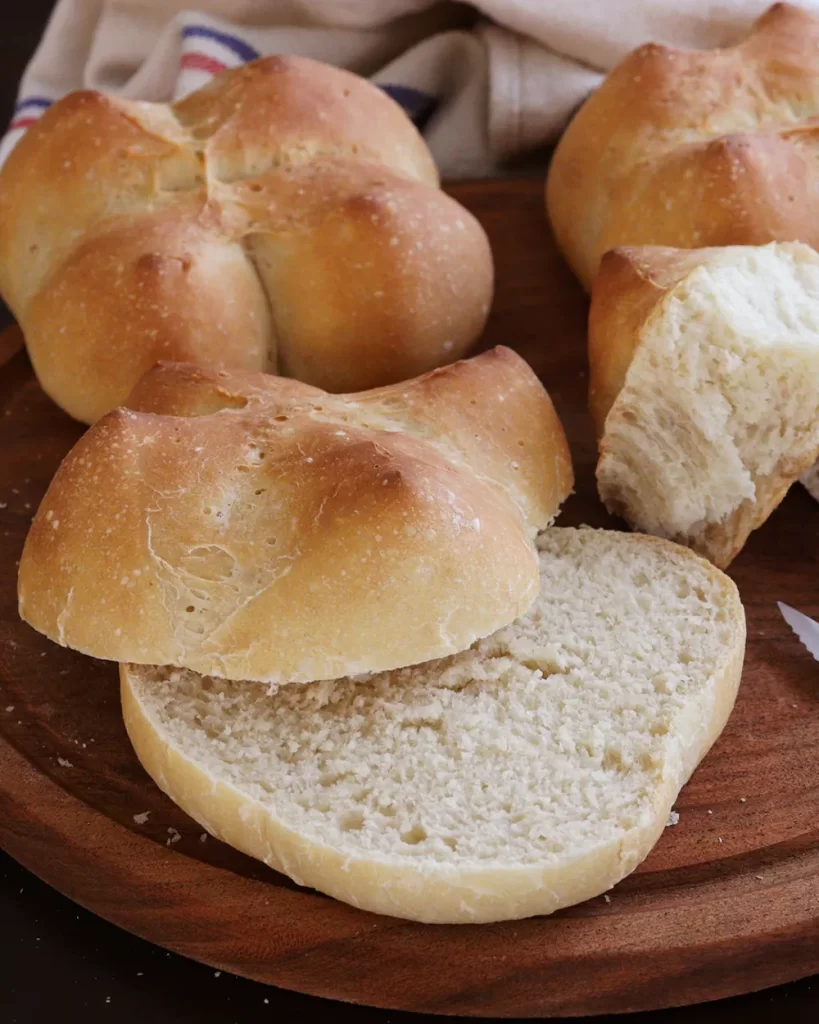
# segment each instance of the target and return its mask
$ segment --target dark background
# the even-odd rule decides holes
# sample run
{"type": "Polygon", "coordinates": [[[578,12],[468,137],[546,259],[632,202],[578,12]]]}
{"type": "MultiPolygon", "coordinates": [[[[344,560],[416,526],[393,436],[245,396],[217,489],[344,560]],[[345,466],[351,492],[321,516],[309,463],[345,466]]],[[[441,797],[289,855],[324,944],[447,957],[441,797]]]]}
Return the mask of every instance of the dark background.
{"type": "MultiPolygon", "coordinates": [[[[287,993],[213,970],[164,951],[115,928],[57,894],[0,851],[0,1024],[42,1024],[58,1020],[128,1024],[252,1024],[301,1016],[313,1022],[354,1021],[364,1024],[431,1024],[442,1019],[347,1006],[287,993]]],[[[790,1022],[819,1021],[819,979],[807,980],[762,993],[693,1008],[619,1018],[594,1018],[598,1024],[606,1021],[639,1024],[756,1024],[782,1018],[790,1022]]],[[[0,45],[0,134],[10,118],[18,81],[53,7],[53,0],[3,0],[0,45]]],[[[0,303],[0,326],[9,320],[0,303]]]]}

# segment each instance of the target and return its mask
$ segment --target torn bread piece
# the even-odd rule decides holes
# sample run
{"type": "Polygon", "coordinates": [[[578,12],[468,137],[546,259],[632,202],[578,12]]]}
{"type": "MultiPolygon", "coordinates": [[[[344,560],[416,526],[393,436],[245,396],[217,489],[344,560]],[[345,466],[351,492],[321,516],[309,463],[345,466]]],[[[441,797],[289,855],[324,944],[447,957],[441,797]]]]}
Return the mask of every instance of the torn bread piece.
{"type": "Polygon", "coordinates": [[[819,254],[798,242],[763,246],[684,250],[648,246],[617,249],[605,255],[593,292],[589,334],[591,379],[590,404],[599,434],[598,487],[605,505],[637,529],[685,543],[724,568],[742,548],[750,532],[764,522],[800,475],[814,465],[819,455],[819,254]]]}

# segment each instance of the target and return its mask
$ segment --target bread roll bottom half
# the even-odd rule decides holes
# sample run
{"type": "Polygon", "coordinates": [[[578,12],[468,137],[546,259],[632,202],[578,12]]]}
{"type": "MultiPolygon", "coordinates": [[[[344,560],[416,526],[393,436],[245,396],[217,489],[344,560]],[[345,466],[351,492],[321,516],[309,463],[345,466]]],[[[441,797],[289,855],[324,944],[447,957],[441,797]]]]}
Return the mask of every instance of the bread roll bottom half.
{"type": "Polygon", "coordinates": [[[521,618],[456,655],[387,673],[276,687],[212,678],[186,670],[123,664],[120,685],[126,727],[139,759],[159,786],[210,833],[296,881],[368,911],[431,923],[487,922],[546,914],[605,892],[640,864],[660,836],[682,785],[719,735],[734,704],[744,652],[745,619],[736,588],[726,576],[692,552],[662,539],[606,531],[552,528],[539,537],[540,594],[521,618]]]}

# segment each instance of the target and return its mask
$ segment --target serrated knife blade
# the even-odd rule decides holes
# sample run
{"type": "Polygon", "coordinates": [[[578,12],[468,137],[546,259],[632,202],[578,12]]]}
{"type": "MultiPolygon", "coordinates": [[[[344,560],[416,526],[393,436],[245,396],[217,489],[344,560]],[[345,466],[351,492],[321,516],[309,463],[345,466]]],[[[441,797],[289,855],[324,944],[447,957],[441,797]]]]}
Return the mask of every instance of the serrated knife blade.
{"type": "Polygon", "coordinates": [[[804,614],[781,602],[777,602],[779,610],[786,622],[812,656],[819,662],[819,623],[804,614]]]}

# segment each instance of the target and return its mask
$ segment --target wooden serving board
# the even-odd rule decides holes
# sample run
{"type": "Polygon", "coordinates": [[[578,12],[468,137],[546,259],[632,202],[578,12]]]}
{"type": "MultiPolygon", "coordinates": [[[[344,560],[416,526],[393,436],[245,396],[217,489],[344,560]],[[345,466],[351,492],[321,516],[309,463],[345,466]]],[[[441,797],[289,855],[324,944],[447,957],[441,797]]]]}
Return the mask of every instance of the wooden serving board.
{"type": "MultiPolygon", "coordinates": [[[[425,926],[367,914],[307,891],[209,837],[157,790],[135,760],[120,720],[116,668],[50,644],[16,617],[15,569],[29,521],[59,461],[82,431],[41,393],[13,328],[0,344],[0,483],[0,843],[18,860],[69,897],[136,934],[210,965],[301,992],[385,1007],[450,1014],[505,1016],[579,1015],[686,1004],[746,992],[819,972],[819,668],[785,626],[775,604],[780,599],[811,615],[819,615],[819,507],[797,486],[731,567],[748,612],[748,654],[738,705],[725,733],[678,800],[679,824],[668,830],[642,868],[605,897],[545,918],[491,926],[425,926]]],[[[451,191],[481,218],[492,240],[497,268],[497,298],[484,343],[514,345],[533,363],[553,395],[571,440],[578,481],[561,523],[609,524],[594,492],[594,445],[585,408],[585,298],[556,254],[543,217],[540,182],[517,181],[459,185],[451,191]]]]}

